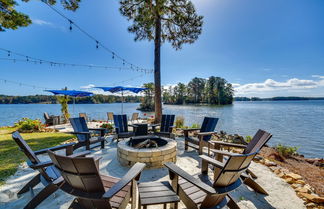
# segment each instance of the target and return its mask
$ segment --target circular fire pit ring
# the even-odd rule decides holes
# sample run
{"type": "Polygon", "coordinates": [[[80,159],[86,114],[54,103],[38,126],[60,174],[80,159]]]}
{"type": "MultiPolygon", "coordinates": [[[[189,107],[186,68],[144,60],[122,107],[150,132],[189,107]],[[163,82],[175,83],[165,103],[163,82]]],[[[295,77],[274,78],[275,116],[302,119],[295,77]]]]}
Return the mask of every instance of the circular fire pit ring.
{"type": "Polygon", "coordinates": [[[117,148],[117,156],[118,160],[122,166],[132,166],[137,162],[141,162],[146,164],[146,168],[159,168],[163,167],[165,162],[176,162],[176,156],[177,152],[176,150],[177,142],[174,140],[160,137],[152,135],[145,136],[133,137],[127,140],[122,141],[118,143],[117,148]]]}

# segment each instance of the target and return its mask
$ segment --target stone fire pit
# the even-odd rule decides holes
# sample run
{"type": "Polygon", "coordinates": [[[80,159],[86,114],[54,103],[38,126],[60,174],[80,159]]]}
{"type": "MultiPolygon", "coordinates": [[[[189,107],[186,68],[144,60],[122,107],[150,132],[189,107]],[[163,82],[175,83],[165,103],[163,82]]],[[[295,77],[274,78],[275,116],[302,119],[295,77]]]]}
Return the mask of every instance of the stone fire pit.
{"type": "Polygon", "coordinates": [[[118,143],[117,148],[117,158],[121,165],[126,166],[132,166],[137,162],[141,162],[146,164],[146,168],[161,168],[165,162],[176,162],[176,156],[177,152],[176,150],[177,142],[171,139],[154,136],[145,136],[133,137],[128,140],[125,140],[118,143]]]}

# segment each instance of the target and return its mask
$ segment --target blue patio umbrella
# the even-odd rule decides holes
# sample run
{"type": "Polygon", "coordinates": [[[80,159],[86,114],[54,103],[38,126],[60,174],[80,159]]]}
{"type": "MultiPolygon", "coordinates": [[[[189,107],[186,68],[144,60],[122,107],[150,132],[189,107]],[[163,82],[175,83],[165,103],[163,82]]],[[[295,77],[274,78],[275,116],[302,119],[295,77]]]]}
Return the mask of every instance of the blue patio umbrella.
{"type": "Polygon", "coordinates": [[[63,95],[72,96],[73,98],[73,114],[74,112],[75,98],[78,97],[82,97],[91,96],[94,94],[91,92],[84,91],[70,90],[45,90],[45,91],[53,93],[55,95],[63,95]]]}
{"type": "Polygon", "coordinates": [[[101,90],[112,92],[110,93],[114,93],[121,92],[122,96],[122,101],[121,112],[123,115],[123,103],[124,97],[123,92],[126,91],[132,92],[134,93],[138,93],[142,91],[147,89],[147,88],[131,87],[115,86],[117,87],[94,87],[96,88],[103,89],[101,90]]]}

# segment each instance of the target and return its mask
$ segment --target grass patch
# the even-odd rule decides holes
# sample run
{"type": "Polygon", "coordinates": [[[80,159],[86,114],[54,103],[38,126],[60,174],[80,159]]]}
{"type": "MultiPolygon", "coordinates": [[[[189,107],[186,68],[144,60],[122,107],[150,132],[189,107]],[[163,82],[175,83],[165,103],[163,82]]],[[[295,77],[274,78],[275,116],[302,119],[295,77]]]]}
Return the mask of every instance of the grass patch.
{"type": "MultiPolygon", "coordinates": [[[[16,128],[5,128],[0,128],[0,185],[4,184],[7,177],[14,174],[17,170],[19,164],[23,162],[27,159],[23,152],[20,151],[17,144],[14,141],[11,136],[11,134],[16,128]]],[[[66,134],[62,133],[48,133],[42,132],[40,133],[25,133],[21,134],[28,144],[34,151],[45,148],[56,146],[69,139],[73,138],[73,135],[66,134]]]]}

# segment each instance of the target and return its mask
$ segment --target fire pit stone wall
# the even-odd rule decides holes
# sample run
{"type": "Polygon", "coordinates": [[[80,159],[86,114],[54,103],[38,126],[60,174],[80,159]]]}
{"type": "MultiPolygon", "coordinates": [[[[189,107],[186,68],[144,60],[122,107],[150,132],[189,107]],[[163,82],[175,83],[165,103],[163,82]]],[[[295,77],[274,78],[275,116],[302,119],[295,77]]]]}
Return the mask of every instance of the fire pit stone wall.
{"type": "Polygon", "coordinates": [[[128,140],[118,142],[117,155],[118,160],[122,166],[131,166],[135,164],[137,162],[141,162],[146,164],[146,168],[159,168],[163,167],[165,162],[176,162],[176,156],[177,152],[176,148],[177,144],[175,140],[168,140],[168,143],[166,145],[156,148],[147,148],[139,149],[131,147],[128,144],[128,140]]]}

